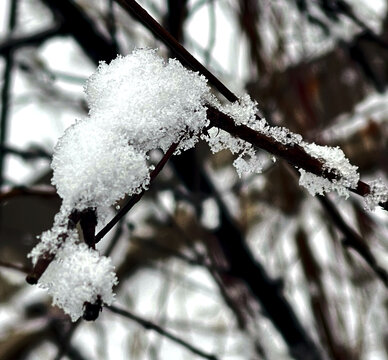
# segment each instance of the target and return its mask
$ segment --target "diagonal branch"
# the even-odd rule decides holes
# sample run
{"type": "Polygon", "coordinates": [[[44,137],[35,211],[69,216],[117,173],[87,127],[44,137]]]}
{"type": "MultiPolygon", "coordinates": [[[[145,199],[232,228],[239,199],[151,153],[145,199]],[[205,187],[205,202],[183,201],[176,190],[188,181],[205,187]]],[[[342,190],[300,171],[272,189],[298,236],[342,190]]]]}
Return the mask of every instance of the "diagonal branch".
{"type": "MultiPolygon", "coordinates": [[[[329,180],[333,180],[337,178],[336,174],[323,168],[323,164],[319,160],[312,157],[305,152],[304,149],[298,146],[286,146],[279,143],[267,136],[265,136],[243,125],[237,126],[231,118],[212,108],[209,108],[208,113],[211,117],[212,126],[216,126],[273,154],[282,157],[288,162],[295,166],[306,170],[316,175],[323,176],[329,180]]],[[[231,102],[239,100],[236,96],[198,61],[178,42],[144,9],[134,0],[116,0],[119,4],[138,20],[168,47],[177,57],[183,64],[204,75],[215,88],[231,102]]],[[[370,194],[371,190],[369,185],[359,180],[357,189],[349,189],[355,193],[362,196],[370,194]]],[[[388,211],[388,201],[378,204],[383,208],[388,211]]]]}
{"type": "MultiPolygon", "coordinates": [[[[244,125],[236,125],[232,118],[218,110],[209,106],[208,111],[208,117],[212,125],[226,131],[231,134],[240,138],[274,155],[282,158],[295,167],[304,169],[309,172],[319,176],[322,176],[330,180],[336,180],[339,178],[337,174],[330,170],[324,168],[324,164],[318,159],[311,156],[299,145],[285,145],[266,135],[258,132],[244,125]]],[[[369,185],[362,181],[358,181],[357,187],[349,190],[361,196],[365,196],[370,194],[371,190],[369,185]]],[[[383,208],[388,211],[388,201],[378,204],[383,208]]]]}
{"type": "Polygon", "coordinates": [[[318,199],[328,215],[330,216],[333,222],[340,231],[344,237],[343,246],[351,248],[357,252],[368,264],[388,289],[388,275],[387,271],[380,266],[372,252],[368,246],[358,233],[347,224],[339,212],[333,204],[328,198],[318,195],[318,199]]]}
{"type": "Polygon", "coordinates": [[[205,359],[212,360],[216,360],[218,359],[215,355],[207,353],[201,350],[190,344],[184,340],[174,335],[168,331],[150,321],[144,319],[130,312],[131,311],[121,309],[115,306],[106,306],[109,310],[117,314],[121,315],[134,321],[141,325],[144,329],[148,330],[152,330],[180,345],[187,349],[189,351],[205,359]]]}
{"type": "Polygon", "coordinates": [[[237,96],[234,94],[203,65],[197,60],[166,30],[143,8],[134,0],[116,0],[119,4],[148,29],[167,46],[170,48],[170,49],[181,63],[195,71],[198,71],[205,76],[214,87],[230,101],[233,102],[238,100],[237,96]]]}

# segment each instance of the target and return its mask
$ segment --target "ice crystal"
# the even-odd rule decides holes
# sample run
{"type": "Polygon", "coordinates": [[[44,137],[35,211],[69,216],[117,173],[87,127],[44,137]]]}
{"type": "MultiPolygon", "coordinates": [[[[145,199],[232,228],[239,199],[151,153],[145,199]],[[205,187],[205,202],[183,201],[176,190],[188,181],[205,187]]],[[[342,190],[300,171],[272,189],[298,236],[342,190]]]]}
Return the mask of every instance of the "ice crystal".
{"type": "MultiPolygon", "coordinates": [[[[300,146],[311,156],[321,161],[324,169],[332,172],[339,177],[337,180],[330,180],[307,172],[301,169],[300,185],[305,186],[312,195],[319,194],[323,194],[330,191],[337,191],[339,195],[347,197],[349,196],[348,188],[356,188],[359,178],[356,166],[351,165],[341,149],[325,146],[320,146],[314,143],[310,144],[304,141],[301,135],[292,132],[287,128],[269,125],[266,120],[257,116],[257,103],[251,100],[248,95],[244,95],[236,103],[225,105],[221,105],[213,101],[213,105],[233,119],[236,125],[244,125],[274,140],[283,145],[292,146],[300,146]]],[[[249,143],[245,141],[234,137],[223,130],[211,129],[203,138],[208,142],[212,151],[217,152],[224,149],[228,149],[234,154],[239,154],[233,164],[241,178],[242,173],[262,172],[262,167],[255,148],[249,143]]]]}
{"type": "Polygon", "coordinates": [[[364,197],[364,202],[365,208],[371,211],[373,211],[375,208],[379,203],[383,203],[388,201],[388,187],[386,183],[384,183],[382,179],[376,179],[378,180],[371,181],[370,184],[370,194],[364,197]]]}
{"type": "Polygon", "coordinates": [[[324,170],[328,170],[339,177],[337,180],[329,180],[323,177],[312,174],[300,169],[301,176],[299,182],[299,184],[305,187],[311,195],[319,194],[323,195],[325,192],[336,191],[341,196],[348,198],[349,196],[349,188],[356,188],[359,180],[359,175],[357,171],[357,166],[351,165],[342,150],[338,147],[321,146],[313,143],[307,143],[302,140],[301,145],[307,153],[318,160],[322,161],[324,170]]]}
{"type": "MultiPolygon", "coordinates": [[[[207,141],[212,152],[215,153],[225,149],[229,150],[234,154],[238,154],[238,157],[234,160],[233,164],[240,178],[243,173],[260,173],[262,170],[261,162],[257,159],[257,152],[253,145],[241,139],[234,137],[225,131],[212,128],[209,130],[208,134],[202,136],[203,139],[207,141]]],[[[263,119],[258,120],[256,116],[257,110],[257,103],[251,100],[248,95],[243,95],[238,101],[231,104],[222,105],[214,99],[211,99],[213,105],[219,110],[231,117],[237,125],[246,125],[258,131],[263,132],[268,123],[263,119]]]]}
{"type": "Polygon", "coordinates": [[[343,185],[341,181],[334,180],[330,180],[320,176],[307,172],[303,169],[299,169],[300,175],[299,181],[299,185],[304,186],[313,197],[317,194],[322,195],[327,192],[335,191],[341,196],[348,198],[349,196],[349,192],[347,188],[343,185]]]}

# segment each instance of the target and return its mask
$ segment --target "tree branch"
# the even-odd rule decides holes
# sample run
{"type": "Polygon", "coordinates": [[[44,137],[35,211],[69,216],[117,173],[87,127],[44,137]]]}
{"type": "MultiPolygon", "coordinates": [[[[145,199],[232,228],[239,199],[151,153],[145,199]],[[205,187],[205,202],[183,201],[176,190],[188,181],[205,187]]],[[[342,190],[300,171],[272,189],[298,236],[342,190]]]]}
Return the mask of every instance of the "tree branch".
{"type": "Polygon", "coordinates": [[[143,8],[134,0],[115,0],[119,4],[148,29],[170,49],[181,63],[195,71],[198,71],[205,76],[214,87],[231,102],[238,101],[238,97],[234,94],[220,81],[205,67],[197,60],[180,44],[175,39],[171,34],[167,31],[154,19],[149,15],[147,11],[143,8]]]}
{"type": "MultiPolygon", "coordinates": [[[[282,158],[295,167],[304,169],[309,172],[319,176],[322,176],[330,180],[336,180],[340,177],[331,170],[325,169],[323,163],[318,159],[311,156],[299,145],[285,145],[266,135],[260,133],[244,125],[236,125],[232,118],[218,110],[212,107],[208,107],[208,117],[212,125],[226,131],[231,134],[240,138],[274,155],[282,158]]],[[[357,187],[349,190],[361,196],[365,196],[371,193],[370,186],[362,181],[358,181],[357,187]]],[[[378,204],[383,208],[388,211],[388,202],[378,204]]]]}
{"type": "Polygon", "coordinates": [[[35,196],[49,198],[55,198],[53,197],[59,198],[57,193],[53,187],[48,187],[50,186],[44,187],[39,186],[27,187],[23,186],[19,186],[11,189],[7,191],[0,193],[0,203],[9,199],[20,196],[35,196]]]}

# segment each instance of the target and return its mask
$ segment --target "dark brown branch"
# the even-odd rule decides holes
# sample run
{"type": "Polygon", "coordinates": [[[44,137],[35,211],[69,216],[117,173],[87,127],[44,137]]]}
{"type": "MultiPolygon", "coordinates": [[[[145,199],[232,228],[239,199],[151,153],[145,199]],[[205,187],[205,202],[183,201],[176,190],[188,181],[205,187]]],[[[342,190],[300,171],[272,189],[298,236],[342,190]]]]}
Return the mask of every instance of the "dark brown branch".
{"type": "Polygon", "coordinates": [[[10,190],[0,193],[0,203],[9,199],[20,196],[33,196],[49,198],[58,197],[58,195],[54,188],[48,187],[49,186],[45,187],[36,186],[32,187],[18,186],[20,187],[15,187],[10,190]]]}
{"type": "MultiPolygon", "coordinates": [[[[285,145],[266,135],[256,131],[244,125],[236,125],[233,119],[227,115],[212,107],[208,107],[208,117],[212,125],[226,131],[234,136],[236,136],[268,152],[285,160],[290,164],[297,168],[301,168],[316,175],[325,177],[330,180],[338,179],[340,176],[333,171],[324,168],[324,163],[318,159],[311,156],[299,145],[285,145]]],[[[357,187],[349,190],[361,196],[365,196],[371,193],[370,186],[362,181],[358,181],[357,187]]],[[[388,211],[388,202],[378,204],[383,208],[388,211]]]]}
{"type": "Polygon", "coordinates": [[[184,340],[174,335],[168,331],[150,321],[144,319],[134,314],[129,311],[121,309],[115,306],[106,306],[109,310],[117,314],[121,315],[134,321],[141,325],[144,329],[148,330],[152,330],[169,339],[185,348],[189,351],[205,359],[214,360],[219,359],[215,355],[207,353],[195,347],[184,340]]]}
{"type": "MultiPolygon", "coordinates": [[[[55,254],[51,252],[46,251],[44,254],[39,257],[36,263],[33,268],[30,272],[26,277],[26,282],[30,284],[30,285],[34,285],[37,284],[40,278],[46,270],[55,257],[55,254]]],[[[59,247],[61,243],[65,241],[68,235],[66,234],[62,234],[58,236],[60,240],[59,247]]]]}

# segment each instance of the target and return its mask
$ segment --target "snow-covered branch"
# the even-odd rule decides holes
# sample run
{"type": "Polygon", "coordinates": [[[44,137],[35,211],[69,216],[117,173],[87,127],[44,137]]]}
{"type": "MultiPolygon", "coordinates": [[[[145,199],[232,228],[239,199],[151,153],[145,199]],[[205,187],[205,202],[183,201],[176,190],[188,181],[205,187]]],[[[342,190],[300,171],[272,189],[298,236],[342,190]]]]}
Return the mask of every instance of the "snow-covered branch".
{"type": "Polygon", "coordinates": [[[89,80],[85,88],[90,109],[89,116],[77,122],[67,130],[55,148],[52,164],[54,173],[52,181],[63,200],[61,210],[57,215],[52,229],[42,234],[41,241],[30,254],[35,268],[28,278],[29,283],[37,282],[52,294],[54,303],[59,305],[75,320],[82,315],[86,304],[111,304],[114,298],[112,288],[117,282],[110,259],[100,256],[94,246],[130,208],[138,201],[170,156],[193,147],[201,137],[208,142],[214,152],[227,148],[239,155],[234,164],[238,172],[261,172],[261,165],[257,155],[258,147],[284,159],[300,170],[302,183],[312,194],[336,191],[347,198],[350,190],[367,197],[369,207],[379,204],[384,206],[388,198],[388,191],[381,185],[374,194],[373,189],[360,181],[356,166],[351,165],[340,149],[306,143],[301,136],[281,127],[272,127],[263,119],[258,117],[257,104],[246,95],[234,103],[223,105],[211,92],[205,77],[186,69],[176,60],[164,61],[154,50],[140,49],[125,57],[119,57],[109,64],[101,63],[97,71],[89,80]],[[132,203],[119,213],[96,238],[94,233],[97,222],[102,224],[107,220],[109,208],[126,195],[134,196],[132,203]],[[154,149],[160,149],[167,154],[156,169],[148,163],[148,153],[154,149]],[[83,232],[83,244],[75,226],[79,221],[83,232]],[[219,132],[210,127],[220,128],[219,132]]]}

